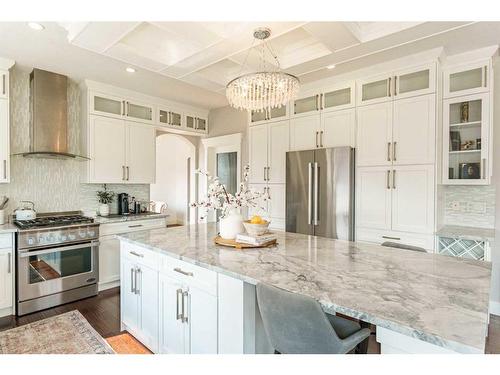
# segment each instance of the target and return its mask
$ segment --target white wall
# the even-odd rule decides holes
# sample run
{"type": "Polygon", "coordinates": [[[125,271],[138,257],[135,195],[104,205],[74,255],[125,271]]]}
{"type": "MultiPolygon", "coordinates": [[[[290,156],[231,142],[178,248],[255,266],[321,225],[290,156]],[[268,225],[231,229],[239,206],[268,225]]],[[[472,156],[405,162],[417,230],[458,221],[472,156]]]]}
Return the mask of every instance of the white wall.
{"type": "MultiPolygon", "coordinates": [[[[167,212],[170,216],[167,220],[168,224],[186,224],[186,212],[188,204],[193,197],[189,198],[187,190],[188,189],[187,180],[188,173],[187,168],[187,159],[191,157],[191,172],[195,169],[196,155],[196,147],[186,137],[174,134],[163,134],[156,137],[156,183],[150,186],[150,194],[151,200],[167,202],[168,207],[167,212]]],[[[194,181],[191,177],[191,184],[194,191],[194,181]]]]}

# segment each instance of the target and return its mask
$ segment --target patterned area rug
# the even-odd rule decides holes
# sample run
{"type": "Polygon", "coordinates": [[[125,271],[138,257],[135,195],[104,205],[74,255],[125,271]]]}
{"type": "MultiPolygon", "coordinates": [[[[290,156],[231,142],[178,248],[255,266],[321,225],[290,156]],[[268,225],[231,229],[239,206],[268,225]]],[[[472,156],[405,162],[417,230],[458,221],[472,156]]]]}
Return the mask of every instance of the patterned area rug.
{"type": "Polygon", "coordinates": [[[128,333],[124,333],[118,335],[106,338],[106,340],[117,354],[152,354],[152,352],[150,351],[131,335],[128,333]]]}
{"type": "Polygon", "coordinates": [[[74,310],[60,315],[35,322],[5,331],[0,333],[0,353],[5,354],[114,354],[113,350],[110,346],[92,327],[82,315],[79,311],[74,310]]]}

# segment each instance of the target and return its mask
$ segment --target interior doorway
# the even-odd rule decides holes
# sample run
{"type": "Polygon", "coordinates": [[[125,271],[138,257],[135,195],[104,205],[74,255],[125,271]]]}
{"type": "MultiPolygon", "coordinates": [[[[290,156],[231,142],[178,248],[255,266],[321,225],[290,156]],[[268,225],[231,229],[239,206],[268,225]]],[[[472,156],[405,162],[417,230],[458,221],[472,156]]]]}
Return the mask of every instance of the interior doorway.
{"type": "Polygon", "coordinates": [[[150,199],[153,201],[163,202],[167,203],[168,225],[184,225],[191,224],[196,222],[195,209],[190,207],[190,203],[196,201],[196,177],[195,172],[196,146],[183,136],[169,133],[156,136],[156,183],[150,185],[150,199]]]}

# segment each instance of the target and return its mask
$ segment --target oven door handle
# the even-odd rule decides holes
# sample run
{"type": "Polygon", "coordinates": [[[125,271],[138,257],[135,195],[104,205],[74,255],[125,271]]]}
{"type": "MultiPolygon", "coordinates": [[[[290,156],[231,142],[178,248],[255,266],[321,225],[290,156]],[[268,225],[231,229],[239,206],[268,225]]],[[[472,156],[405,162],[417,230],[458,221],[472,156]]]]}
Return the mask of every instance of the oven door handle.
{"type": "Polygon", "coordinates": [[[95,247],[99,246],[100,242],[98,241],[93,241],[89,243],[60,247],[52,248],[44,250],[35,251],[23,250],[19,250],[18,253],[20,258],[23,258],[33,256],[53,253],[79,249],[90,246],[91,247],[95,247]]]}

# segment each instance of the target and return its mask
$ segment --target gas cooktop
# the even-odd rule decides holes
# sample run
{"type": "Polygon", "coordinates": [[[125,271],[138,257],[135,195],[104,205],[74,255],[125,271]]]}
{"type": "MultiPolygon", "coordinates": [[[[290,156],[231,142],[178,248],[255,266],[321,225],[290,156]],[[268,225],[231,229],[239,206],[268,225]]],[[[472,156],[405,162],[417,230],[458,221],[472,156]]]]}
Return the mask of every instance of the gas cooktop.
{"type": "Polygon", "coordinates": [[[90,224],[94,222],[93,218],[86,217],[82,215],[58,215],[53,216],[40,216],[35,219],[31,220],[14,220],[13,222],[18,228],[23,229],[30,229],[52,227],[57,227],[74,225],[83,224],[90,224]]]}

